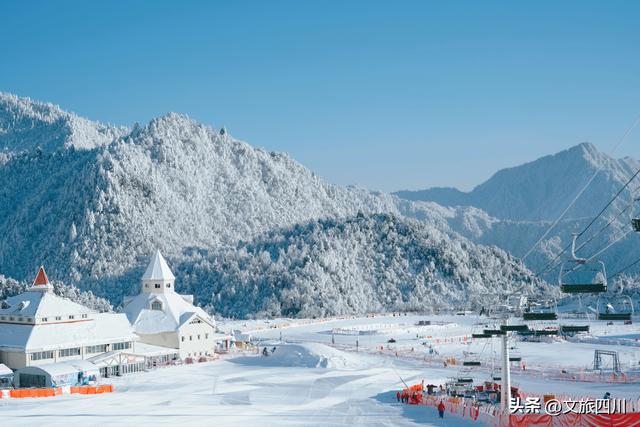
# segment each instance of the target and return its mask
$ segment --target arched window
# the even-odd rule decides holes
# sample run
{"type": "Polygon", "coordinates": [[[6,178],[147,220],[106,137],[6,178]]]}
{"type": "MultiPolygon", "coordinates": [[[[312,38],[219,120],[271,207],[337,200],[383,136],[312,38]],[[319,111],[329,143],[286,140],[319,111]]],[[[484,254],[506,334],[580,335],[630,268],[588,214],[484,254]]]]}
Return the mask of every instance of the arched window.
{"type": "Polygon", "coordinates": [[[161,302],[156,300],[157,301],[153,301],[151,306],[152,310],[155,310],[162,311],[162,304],[161,302]]]}

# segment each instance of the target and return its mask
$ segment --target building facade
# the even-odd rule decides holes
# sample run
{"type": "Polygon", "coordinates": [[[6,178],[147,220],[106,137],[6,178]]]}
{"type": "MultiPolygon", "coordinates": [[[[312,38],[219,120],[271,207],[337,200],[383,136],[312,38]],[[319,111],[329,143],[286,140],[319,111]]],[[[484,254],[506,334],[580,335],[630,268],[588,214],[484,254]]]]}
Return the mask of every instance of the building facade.
{"type": "Polygon", "coordinates": [[[7,299],[0,307],[0,362],[14,370],[29,366],[36,366],[68,361],[89,359],[101,354],[132,349],[137,338],[125,314],[98,313],[86,307],[53,294],[53,287],[49,282],[45,270],[41,267],[32,286],[24,293],[7,299]]]}
{"type": "Polygon", "coordinates": [[[216,343],[215,326],[214,320],[200,308],[193,305],[193,295],[180,295],[175,290],[175,278],[160,251],[155,252],[141,280],[141,291],[139,295],[125,298],[124,305],[124,310],[141,342],[152,345],[177,349],[181,359],[191,358],[196,360],[202,356],[213,355],[216,343]]]}

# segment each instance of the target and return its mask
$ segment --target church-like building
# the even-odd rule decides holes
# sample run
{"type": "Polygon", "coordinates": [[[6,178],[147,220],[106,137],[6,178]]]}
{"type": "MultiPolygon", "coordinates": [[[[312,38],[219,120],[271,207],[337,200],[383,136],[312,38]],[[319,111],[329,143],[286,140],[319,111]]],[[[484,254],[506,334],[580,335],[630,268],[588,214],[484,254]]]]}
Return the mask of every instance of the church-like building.
{"type": "Polygon", "coordinates": [[[135,332],[139,337],[141,342],[153,345],[177,349],[181,359],[189,358],[196,359],[201,356],[213,355],[216,343],[215,324],[213,319],[202,309],[193,305],[193,295],[180,295],[175,290],[175,277],[158,249],[153,256],[141,280],[142,289],[139,295],[124,298],[124,310],[135,332]]]}

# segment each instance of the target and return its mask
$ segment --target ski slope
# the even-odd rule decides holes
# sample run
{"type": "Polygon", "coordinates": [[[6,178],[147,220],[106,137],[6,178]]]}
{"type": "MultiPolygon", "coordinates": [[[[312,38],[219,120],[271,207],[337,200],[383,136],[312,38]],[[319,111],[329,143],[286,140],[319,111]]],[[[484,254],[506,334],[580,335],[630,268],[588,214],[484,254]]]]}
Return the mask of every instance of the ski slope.
{"type": "MultiPolygon", "coordinates": [[[[402,387],[401,377],[406,383],[426,382],[440,385],[459,371],[460,367],[435,365],[424,361],[430,352],[422,342],[457,338],[474,330],[479,319],[474,316],[380,316],[364,318],[338,319],[330,321],[292,320],[221,322],[221,327],[231,330],[241,330],[262,342],[260,349],[277,347],[271,356],[238,353],[227,355],[215,362],[166,368],[107,380],[116,386],[116,393],[96,396],[64,396],[46,399],[0,400],[0,412],[7,426],[46,425],[50,426],[87,425],[150,425],[297,426],[301,425],[324,426],[455,426],[478,425],[472,421],[448,415],[441,421],[433,408],[402,405],[395,402],[395,392],[402,387]],[[415,326],[423,318],[439,323],[429,326],[415,326]],[[393,337],[397,343],[387,343],[393,337]]],[[[528,392],[600,397],[607,390],[615,397],[638,399],[640,388],[637,384],[597,384],[585,382],[555,380],[537,375],[536,369],[576,371],[589,364],[595,348],[615,349],[620,352],[621,364],[629,366],[640,361],[640,347],[633,345],[640,331],[637,325],[594,325],[594,336],[615,336],[619,340],[627,340],[624,345],[602,345],[591,343],[517,343],[518,350],[527,364],[526,371],[513,370],[513,383],[528,392]]],[[[431,345],[443,357],[463,357],[464,351],[475,351],[490,359],[490,351],[475,343],[470,345],[454,342],[431,345]]],[[[488,371],[472,373],[480,381],[487,379],[488,371]]]]}

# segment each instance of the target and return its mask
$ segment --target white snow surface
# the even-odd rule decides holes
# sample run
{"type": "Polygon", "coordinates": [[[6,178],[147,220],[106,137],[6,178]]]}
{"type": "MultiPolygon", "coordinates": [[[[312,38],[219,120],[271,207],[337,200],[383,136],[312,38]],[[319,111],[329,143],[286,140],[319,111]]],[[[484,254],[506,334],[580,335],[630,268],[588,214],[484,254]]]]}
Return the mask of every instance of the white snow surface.
{"type": "MultiPolygon", "coordinates": [[[[476,351],[486,357],[490,352],[471,345],[436,343],[436,339],[452,338],[471,333],[488,319],[475,316],[387,316],[317,320],[285,319],[225,322],[219,326],[229,330],[240,329],[263,341],[266,348],[277,347],[271,356],[232,354],[214,362],[174,367],[104,380],[117,386],[113,394],[87,396],[73,395],[53,398],[0,400],[3,419],[13,426],[49,425],[68,426],[70,422],[86,425],[177,425],[194,426],[214,424],[229,426],[294,426],[301,425],[324,426],[346,425],[361,426],[476,426],[480,424],[448,414],[443,421],[438,420],[436,411],[431,407],[402,405],[395,402],[395,392],[403,387],[402,380],[411,385],[422,381],[438,385],[457,375],[459,368],[426,363],[427,349],[422,343],[427,339],[441,355],[462,359],[464,351],[476,351]],[[353,336],[334,336],[335,345],[331,345],[331,329],[375,330],[376,334],[360,336],[357,353],[353,336]],[[417,327],[416,322],[425,319],[432,320],[433,326],[417,327]],[[386,343],[391,336],[397,341],[393,344],[386,343]]],[[[602,344],[598,345],[577,345],[558,343],[518,343],[518,348],[527,364],[526,371],[513,367],[513,384],[529,394],[552,393],[565,396],[600,398],[607,390],[615,397],[638,399],[638,384],[604,384],[557,380],[546,374],[560,368],[573,372],[581,369],[596,348],[619,350],[624,367],[639,361],[640,347],[602,344]],[[546,368],[544,376],[536,369],[546,368]]],[[[636,324],[607,326],[605,322],[594,322],[594,335],[638,335],[640,330],[636,324]]],[[[481,370],[470,373],[478,382],[488,378],[489,370],[481,370]]]]}

